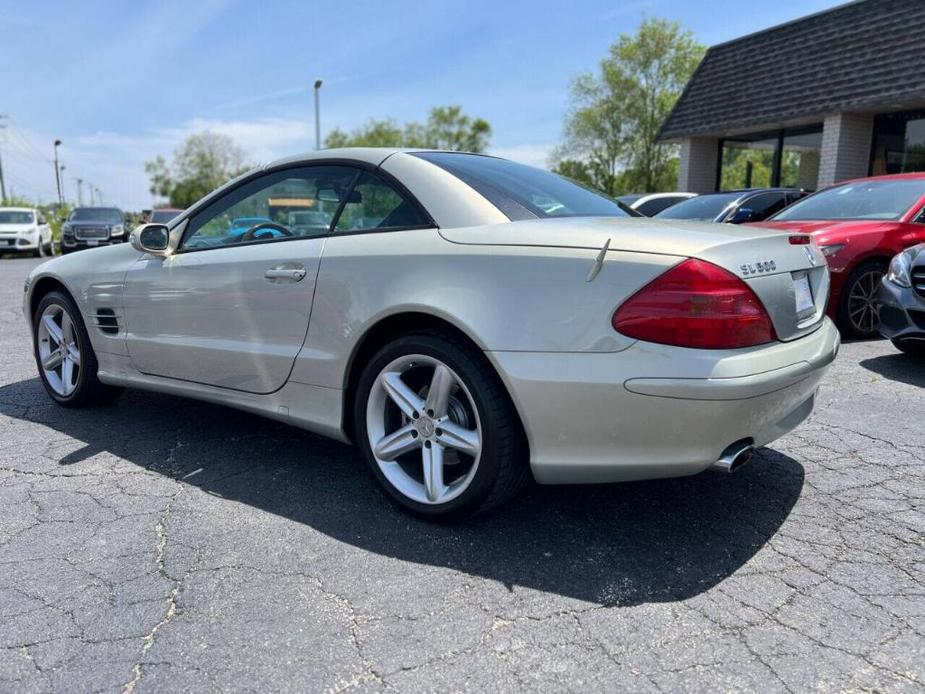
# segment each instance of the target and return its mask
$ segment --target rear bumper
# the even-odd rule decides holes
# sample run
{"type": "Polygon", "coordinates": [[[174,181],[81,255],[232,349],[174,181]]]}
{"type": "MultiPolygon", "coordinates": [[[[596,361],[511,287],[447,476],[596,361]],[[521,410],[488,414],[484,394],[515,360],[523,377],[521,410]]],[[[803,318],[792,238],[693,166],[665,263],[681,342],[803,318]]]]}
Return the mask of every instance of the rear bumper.
{"type": "Polygon", "coordinates": [[[750,438],[756,446],[767,444],[794,428],[812,412],[816,389],[839,348],[839,332],[828,318],[818,330],[798,340],[742,350],[721,351],[684,349],[639,342],[618,353],[553,353],[489,352],[511,393],[528,433],[534,477],[541,483],[591,483],[680,476],[698,473],[710,466],[730,443],[750,438]]]}
{"type": "Polygon", "coordinates": [[[885,337],[895,341],[912,340],[925,340],[925,299],[917,294],[910,288],[904,288],[887,281],[883,281],[878,292],[877,301],[879,308],[879,331],[885,337]]]}

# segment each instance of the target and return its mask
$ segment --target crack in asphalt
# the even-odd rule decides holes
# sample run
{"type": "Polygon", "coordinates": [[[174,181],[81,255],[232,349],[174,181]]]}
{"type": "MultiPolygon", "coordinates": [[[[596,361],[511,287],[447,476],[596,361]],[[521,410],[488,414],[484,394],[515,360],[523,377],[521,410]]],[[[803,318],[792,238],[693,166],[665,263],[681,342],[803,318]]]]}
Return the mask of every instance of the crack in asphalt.
{"type": "MultiPolygon", "coordinates": [[[[921,364],[893,354],[889,343],[847,343],[822,387],[811,419],[761,452],[737,475],[587,489],[537,489],[505,511],[456,527],[435,527],[401,516],[381,499],[350,449],[270,421],[210,405],[155,395],[126,393],[116,405],[90,410],[63,410],[49,403],[34,374],[18,312],[0,311],[0,348],[8,357],[0,370],[0,605],[0,690],[25,691],[307,690],[337,693],[362,690],[583,690],[693,691],[918,690],[925,687],[925,460],[910,414],[925,411],[925,390],[915,386],[921,364]]],[[[15,276],[0,283],[0,306],[14,300],[8,286],[22,286],[15,276]]],[[[27,266],[1,262],[0,279],[27,266]]]]}

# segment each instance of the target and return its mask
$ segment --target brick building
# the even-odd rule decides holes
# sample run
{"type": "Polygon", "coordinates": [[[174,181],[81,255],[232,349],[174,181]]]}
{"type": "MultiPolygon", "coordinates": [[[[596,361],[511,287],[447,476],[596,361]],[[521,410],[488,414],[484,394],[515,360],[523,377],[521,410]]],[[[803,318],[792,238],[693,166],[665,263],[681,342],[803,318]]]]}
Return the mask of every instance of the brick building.
{"type": "Polygon", "coordinates": [[[659,140],[681,145],[679,190],[696,192],[759,186],[796,186],[813,190],[847,178],[925,169],[925,53],[915,28],[925,25],[925,0],[859,0],[710,48],[660,131],[659,140]]]}

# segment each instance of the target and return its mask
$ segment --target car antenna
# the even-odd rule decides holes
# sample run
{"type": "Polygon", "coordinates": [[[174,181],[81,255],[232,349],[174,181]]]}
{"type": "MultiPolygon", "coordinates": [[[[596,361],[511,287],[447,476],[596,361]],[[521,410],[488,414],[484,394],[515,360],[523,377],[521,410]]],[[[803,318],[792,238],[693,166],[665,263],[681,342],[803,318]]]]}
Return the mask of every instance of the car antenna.
{"type": "Polygon", "coordinates": [[[602,268],[604,260],[612,239],[608,238],[599,252],[595,260],[586,277],[586,282],[590,282],[594,280],[602,268]]]}

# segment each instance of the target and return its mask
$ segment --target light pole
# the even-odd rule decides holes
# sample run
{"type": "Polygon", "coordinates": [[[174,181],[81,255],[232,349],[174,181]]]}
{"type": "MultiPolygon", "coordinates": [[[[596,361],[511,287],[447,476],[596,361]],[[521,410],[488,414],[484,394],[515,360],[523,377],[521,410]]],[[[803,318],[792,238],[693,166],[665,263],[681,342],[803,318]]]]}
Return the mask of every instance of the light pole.
{"type": "Polygon", "coordinates": [[[78,206],[83,206],[82,194],[82,190],[83,178],[76,178],[77,190],[77,202],[78,206]]]}
{"type": "MultiPolygon", "coordinates": [[[[0,204],[4,204],[6,200],[6,196],[5,181],[3,176],[2,159],[0,159],[0,204]]],[[[5,130],[6,126],[3,122],[6,118],[6,116],[0,113],[0,143],[5,143],[5,130]]]]}
{"type": "Polygon", "coordinates": [[[59,207],[63,206],[63,201],[61,185],[61,180],[58,159],[58,148],[63,142],[59,139],[54,140],[54,161],[56,180],[59,207]]]}
{"type": "Polygon", "coordinates": [[[65,178],[64,173],[66,169],[66,165],[62,163],[59,167],[60,175],[62,190],[61,195],[61,199],[62,203],[66,202],[66,196],[64,192],[65,178]]]}
{"type": "Polygon", "coordinates": [[[95,190],[97,203],[101,205],[103,204],[103,200],[101,191],[99,187],[96,187],[95,190]]]}
{"type": "Polygon", "coordinates": [[[320,111],[319,94],[322,83],[322,79],[316,79],[314,83],[314,96],[315,118],[315,128],[316,150],[321,150],[321,145],[320,111]]]}

